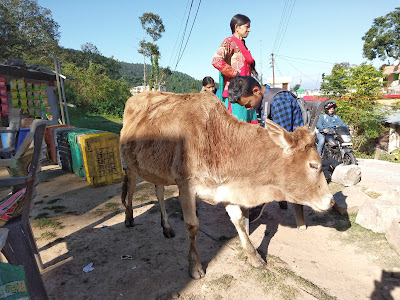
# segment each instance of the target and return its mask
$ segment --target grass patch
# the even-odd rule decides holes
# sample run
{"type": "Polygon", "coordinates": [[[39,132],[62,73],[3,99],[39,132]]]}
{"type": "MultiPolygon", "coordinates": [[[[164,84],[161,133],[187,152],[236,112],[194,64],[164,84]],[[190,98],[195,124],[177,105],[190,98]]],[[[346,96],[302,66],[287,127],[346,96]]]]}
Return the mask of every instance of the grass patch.
{"type": "Polygon", "coordinates": [[[43,218],[46,218],[49,214],[45,212],[46,213],[41,213],[34,218],[35,220],[43,218]]]}
{"type": "Polygon", "coordinates": [[[89,113],[84,111],[80,108],[74,107],[75,108],[69,107],[68,109],[70,121],[71,125],[76,126],[74,127],[93,129],[102,130],[119,134],[122,128],[122,119],[114,117],[101,115],[97,115],[89,113]]]}
{"type": "Polygon", "coordinates": [[[147,195],[143,195],[139,196],[133,198],[135,199],[132,200],[140,202],[145,202],[149,200],[149,196],[147,195]]]}
{"type": "Polygon", "coordinates": [[[376,192],[370,191],[369,192],[365,192],[365,194],[371,198],[376,199],[382,195],[382,194],[376,192]]]}
{"type": "Polygon", "coordinates": [[[47,202],[49,204],[53,204],[60,200],[63,200],[60,198],[57,198],[53,199],[47,202]]]}
{"type": "Polygon", "coordinates": [[[113,211],[119,211],[120,205],[120,203],[110,202],[105,204],[105,208],[106,208],[113,211]]]}
{"type": "Polygon", "coordinates": [[[340,239],[347,244],[347,243],[351,243],[357,246],[360,253],[363,252],[371,253],[375,258],[377,263],[378,263],[384,268],[391,269],[395,267],[400,269],[400,260],[398,259],[398,255],[393,248],[387,241],[384,233],[376,233],[372,231],[361,226],[355,222],[357,213],[353,213],[348,216],[351,226],[348,230],[340,234],[340,239]]]}
{"type": "Polygon", "coordinates": [[[32,224],[35,227],[37,227],[41,229],[46,228],[51,228],[55,230],[64,228],[64,226],[59,222],[49,218],[45,218],[45,217],[43,218],[39,218],[33,221],[32,224]]]}
{"type": "Polygon", "coordinates": [[[57,237],[57,234],[54,232],[47,231],[43,233],[42,233],[39,238],[40,239],[42,239],[49,240],[57,237]]]}
{"type": "Polygon", "coordinates": [[[331,181],[328,185],[328,187],[330,191],[332,194],[332,195],[343,190],[345,187],[345,186],[332,182],[331,181]]]}
{"type": "Polygon", "coordinates": [[[226,291],[232,286],[232,282],[234,281],[234,277],[233,276],[228,274],[225,274],[220,277],[211,281],[209,284],[218,288],[218,290],[222,289],[226,291]]]}
{"type": "Polygon", "coordinates": [[[59,213],[64,211],[66,208],[65,206],[56,205],[49,208],[49,209],[53,210],[55,213],[59,213]]]}
{"type": "Polygon", "coordinates": [[[289,268],[286,262],[285,262],[278,257],[271,255],[267,255],[268,263],[269,267],[275,274],[275,279],[270,275],[269,277],[277,280],[277,287],[281,294],[282,299],[293,299],[297,297],[299,292],[298,290],[288,284],[291,281],[293,281],[299,285],[308,293],[312,295],[317,299],[330,300],[336,299],[327,293],[323,288],[321,288],[310,281],[298,275],[289,268]]]}

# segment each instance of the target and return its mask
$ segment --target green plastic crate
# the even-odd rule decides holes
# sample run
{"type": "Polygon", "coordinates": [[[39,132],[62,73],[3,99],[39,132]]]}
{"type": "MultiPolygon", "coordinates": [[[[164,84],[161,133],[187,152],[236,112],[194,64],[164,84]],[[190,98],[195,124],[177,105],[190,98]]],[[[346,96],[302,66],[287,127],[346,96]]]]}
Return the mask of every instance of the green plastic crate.
{"type": "Polygon", "coordinates": [[[103,131],[92,129],[83,129],[79,131],[73,131],[68,134],[68,140],[71,148],[72,164],[72,172],[81,177],[86,177],[85,167],[84,165],[82,153],[82,149],[80,143],[80,138],[83,136],[102,132],[103,131]]]}

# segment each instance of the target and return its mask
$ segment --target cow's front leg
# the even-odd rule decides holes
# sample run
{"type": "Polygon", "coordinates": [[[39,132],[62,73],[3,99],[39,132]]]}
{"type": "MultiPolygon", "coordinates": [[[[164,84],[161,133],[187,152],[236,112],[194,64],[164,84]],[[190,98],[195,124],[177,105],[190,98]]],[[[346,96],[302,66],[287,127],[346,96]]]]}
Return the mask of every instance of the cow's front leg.
{"type": "Polygon", "coordinates": [[[189,268],[189,272],[192,278],[199,279],[205,276],[203,268],[200,262],[197,250],[196,243],[196,237],[199,230],[199,223],[198,219],[196,215],[196,208],[195,195],[193,190],[191,190],[187,183],[182,185],[178,185],[179,189],[179,197],[182,209],[187,232],[189,240],[189,251],[188,256],[189,268]]]}
{"type": "Polygon", "coordinates": [[[161,216],[161,225],[163,229],[163,233],[166,238],[171,238],[175,236],[175,234],[169,222],[166,210],[164,198],[164,186],[160,185],[155,185],[156,195],[160,206],[161,216]]]}
{"type": "Polygon", "coordinates": [[[304,215],[304,206],[300,204],[298,204],[292,203],[292,205],[294,212],[297,228],[299,231],[303,231],[307,229],[304,215]]]}
{"type": "Polygon", "coordinates": [[[253,267],[258,268],[264,268],[266,265],[266,263],[261,257],[252,244],[246,231],[245,226],[245,219],[242,213],[240,206],[236,205],[228,204],[225,208],[230,217],[230,218],[236,229],[239,235],[242,245],[242,247],[246,255],[247,255],[248,261],[253,267]]]}
{"type": "Polygon", "coordinates": [[[134,226],[134,222],[132,205],[133,195],[136,185],[136,181],[137,177],[135,173],[131,172],[127,168],[126,173],[122,187],[122,194],[121,198],[122,202],[126,209],[125,214],[125,226],[128,227],[132,227],[134,226]],[[127,196],[127,200],[126,202],[126,198],[127,196]]]}

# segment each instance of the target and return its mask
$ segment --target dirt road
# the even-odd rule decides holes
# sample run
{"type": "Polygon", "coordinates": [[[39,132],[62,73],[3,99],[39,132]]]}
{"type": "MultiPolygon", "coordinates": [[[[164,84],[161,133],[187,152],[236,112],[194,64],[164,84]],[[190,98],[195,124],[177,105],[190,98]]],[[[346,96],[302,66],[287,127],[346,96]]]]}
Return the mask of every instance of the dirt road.
{"type": "MultiPolygon", "coordinates": [[[[250,227],[252,241],[268,262],[268,270],[256,270],[246,264],[238,236],[223,207],[198,202],[200,229],[197,241],[200,258],[206,271],[206,277],[196,281],[190,278],[187,269],[187,238],[175,187],[166,187],[167,210],[176,235],[173,239],[163,238],[159,210],[152,184],[144,182],[139,183],[134,203],[135,228],[124,227],[124,215],[120,200],[121,184],[99,188],[91,188],[85,180],[51,165],[45,167],[32,215],[33,227],[45,266],[51,266],[43,275],[45,285],[51,299],[230,299],[400,299],[400,278],[395,277],[400,272],[400,258],[386,241],[382,234],[375,234],[357,226],[350,227],[349,219],[333,211],[321,216],[306,208],[307,231],[301,232],[297,231],[291,208],[282,211],[276,202],[269,204],[261,219],[250,227]],[[92,261],[94,270],[86,273],[81,270],[92,261]],[[120,259],[129,254],[133,259],[120,259]]],[[[364,175],[362,183],[375,182],[372,175],[364,175]]]]}

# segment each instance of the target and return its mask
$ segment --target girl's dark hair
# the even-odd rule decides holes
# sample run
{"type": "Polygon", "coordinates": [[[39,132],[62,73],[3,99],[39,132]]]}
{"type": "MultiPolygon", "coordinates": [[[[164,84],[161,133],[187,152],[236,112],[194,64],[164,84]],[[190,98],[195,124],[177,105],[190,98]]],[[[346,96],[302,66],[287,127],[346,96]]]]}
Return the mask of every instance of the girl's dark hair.
{"type": "Polygon", "coordinates": [[[242,97],[247,97],[253,95],[253,88],[256,86],[260,88],[262,88],[257,80],[250,76],[236,76],[236,77],[232,79],[229,85],[228,89],[228,98],[231,103],[237,103],[240,99],[242,97]]]}
{"type": "Polygon", "coordinates": [[[232,35],[235,31],[235,25],[236,25],[240,26],[250,22],[250,20],[247,16],[240,14],[236,14],[231,20],[230,25],[230,29],[231,27],[232,35]]]}
{"type": "Polygon", "coordinates": [[[213,83],[213,84],[215,83],[212,77],[208,76],[207,76],[205,77],[204,77],[202,81],[202,85],[205,86],[208,84],[213,83]]]}

